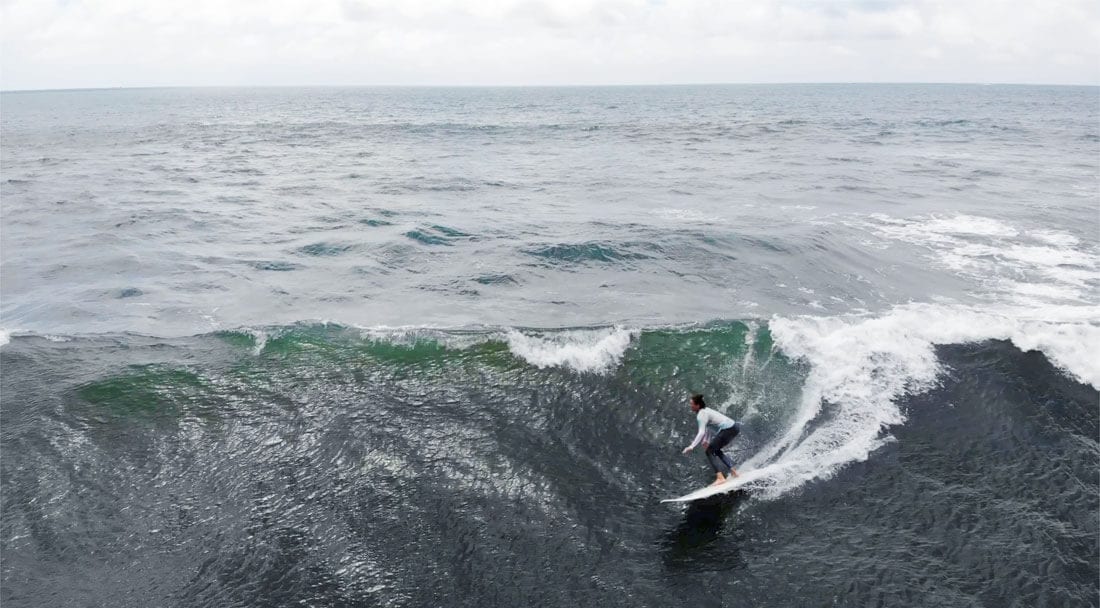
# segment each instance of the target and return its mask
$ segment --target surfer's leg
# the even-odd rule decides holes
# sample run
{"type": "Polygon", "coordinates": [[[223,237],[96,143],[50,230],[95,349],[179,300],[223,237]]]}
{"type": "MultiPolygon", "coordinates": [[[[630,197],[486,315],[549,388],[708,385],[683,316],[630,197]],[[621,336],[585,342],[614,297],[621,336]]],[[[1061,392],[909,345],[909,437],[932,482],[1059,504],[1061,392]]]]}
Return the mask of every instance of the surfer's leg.
{"type": "Polygon", "coordinates": [[[731,467],[727,463],[719,446],[712,443],[706,448],[706,455],[712,467],[719,477],[724,477],[724,475],[729,473],[731,467]]]}
{"type": "Polygon", "coordinates": [[[716,450],[717,455],[725,466],[725,471],[726,475],[733,477],[739,476],[738,475],[737,471],[734,469],[732,461],[721,449],[716,450]]]}
{"type": "MultiPolygon", "coordinates": [[[[742,425],[738,422],[730,429],[731,433],[729,438],[726,442],[726,444],[730,443],[737,436],[738,436],[742,425]]],[[[729,465],[730,473],[733,477],[737,477],[738,475],[737,471],[733,467],[732,461],[727,455],[726,459],[729,465]]]]}
{"type": "Polygon", "coordinates": [[[716,454],[725,466],[723,467],[726,469],[733,469],[733,464],[731,458],[720,449],[716,450],[716,454]]]}
{"type": "Polygon", "coordinates": [[[718,457],[711,447],[708,447],[706,451],[706,455],[713,469],[715,470],[716,476],[715,480],[712,485],[716,485],[724,482],[726,479],[724,472],[728,470],[725,465],[725,462],[718,457]]]}
{"type": "Polygon", "coordinates": [[[737,472],[734,468],[733,463],[731,458],[721,450],[718,450],[718,455],[726,466],[729,472],[728,474],[734,477],[738,476],[737,472]]]}
{"type": "Polygon", "coordinates": [[[722,471],[720,465],[716,464],[714,455],[709,447],[705,451],[705,455],[709,463],[716,473],[722,471]]]}
{"type": "Polygon", "coordinates": [[[733,427],[720,431],[707,448],[708,459],[713,452],[714,457],[711,462],[717,472],[724,473],[728,475],[736,476],[737,474],[733,467],[732,460],[723,452],[723,448],[739,433],[739,424],[733,427]],[[715,465],[715,461],[720,462],[722,467],[715,465]]]}

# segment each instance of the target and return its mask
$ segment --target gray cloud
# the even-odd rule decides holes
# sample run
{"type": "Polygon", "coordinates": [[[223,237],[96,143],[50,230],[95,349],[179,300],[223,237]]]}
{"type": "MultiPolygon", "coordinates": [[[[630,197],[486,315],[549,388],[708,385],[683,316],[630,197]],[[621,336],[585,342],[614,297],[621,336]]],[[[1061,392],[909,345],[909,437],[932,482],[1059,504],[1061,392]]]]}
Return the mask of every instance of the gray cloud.
{"type": "Polygon", "coordinates": [[[721,0],[309,0],[70,0],[64,4],[34,0],[6,0],[0,7],[0,86],[6,89],[105,86],[320,84],[583,84],[649,82],[903,81],[1100,83],[1100,3],[1093,0],[1018,0],[1009,11],[1001,0],[760,0],[738,3],[721,0]]]}

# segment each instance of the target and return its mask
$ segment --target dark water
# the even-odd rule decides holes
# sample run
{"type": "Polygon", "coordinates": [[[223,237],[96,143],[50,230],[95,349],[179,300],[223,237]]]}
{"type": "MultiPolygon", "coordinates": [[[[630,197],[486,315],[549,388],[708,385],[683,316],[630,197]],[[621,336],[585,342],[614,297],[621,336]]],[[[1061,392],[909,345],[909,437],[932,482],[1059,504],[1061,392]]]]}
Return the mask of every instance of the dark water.
{"type": "Polygon", "coordinates": [[[3,95],[0,399],[0,598],[6,606],[544,606],[799,605],[1067,606],[1100,604],[1100,394],[1097,219],[1100,98],[1095,88],[822,86],[569,89],[391,89],[86,91],[3,95]],[[679,454],[695,430],[684,400],[694,390],[745,425],[731,449],[741,471],[754,477],[745,491],[682,508],[658,503],[711,479],[702,457],[679,454]]]}

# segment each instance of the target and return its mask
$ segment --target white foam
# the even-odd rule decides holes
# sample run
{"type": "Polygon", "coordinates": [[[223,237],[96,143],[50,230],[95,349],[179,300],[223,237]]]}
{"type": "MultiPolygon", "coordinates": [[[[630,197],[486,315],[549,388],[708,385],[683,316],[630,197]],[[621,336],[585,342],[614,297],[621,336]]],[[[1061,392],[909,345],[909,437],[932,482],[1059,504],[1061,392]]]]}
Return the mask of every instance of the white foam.
{"type": "Polygon", "coordinates": [[[805,382],[801,403],[787,431],[744,464],[745,471],[765,470],[752,485],[766,496],[777,496],[812,479],[827,478],[848,463],[865,460],[874,450],[892,439],[884,429],[906,421],[897,404],[899,398],[934,387],[942,367],[935,354],[935,345],[971,343],[991,339],[1009,340],[1022,350],[1039,350],[1068,375],[1100,389],[1100,325],[1100,308],[1066,307],[1042,311],[1057,320],[1031,318],[1031,309],[1006,310],[996,313],[974,307],[948,304],[913,304],[896,307],[884,316],[774,318],[769,325],[776,344],[787,356],[807,361],[812,368],[805,382]],[[826,402],[830,409],[828,418],[818,419],[826,402]]]}
{"type": "Polygon", "coordinates": [[[252,354],[256,356],[261,354],[268,341],[268,335],[266,331],[259,329],[250,328],[246,330],[254,339],[255,344],[252,350],[252,354]]]}
{"type": "Polygon", "coordinates": [[[1077,302],[1095,301],[1100,283],[1100,260],[1094,247],[1087,247],[1075,236],[1051,230],[1032,232],[1022,232],[998,220],[964,215],[950,217],[926,216],[904,219],[874,215],[857,221],[857,225],[889,239],[911,243],[925,248],[931,261],[973,282],[977,296],[1016,305],[1072,301],[1077,302]]]}
{"type": "Polygon", "coordinates": [[[1013,287],[1020,302],[1029,301],[1040,307],[1047,301],[1061,301],[1079,299],[1080,293],[1076,288],[1046,283],[1017,283],[1013,287]]]}
{"type": "Polygon", "coordinates": [[[1079,243],[1079,239],[1071,235],[1066,234],[1053,231],[1041,231],[1034,233],[1034,237],[1049,244],[1061,247],[1076,247],[1079,243]]]}
{"type": "Polygon", "coordinates": [[[562,330],[507,329],[489,330],[482,329],[448,330],[426,326],[386,326],[366,327],[358,326],[365,339],[411,346],[421,341],[431,341],[452,349],[460,350],[497,340],[505,342],[514,355],[539,368],[566,367],[581,372],[604,372],[617,365],[639,331],[620,327],[562,330]]]}
{"type": "Polygon", "coordinates": [[[533,333],[509,330],[505,336],[511,352],[536,367],[568,367],[580,372],[601,372],[617,365],[638,331],[617,327],[603,329],[554,331],[550,333],[533,333]]]}
{"type": "Polygon", "coordinates": [[[1070,247],[1038,246],[1013,246],[1003,253],[1006,257],[1041,266],[1056,265],[1075,265],[1087,267],[1094,267],[1096,262],[1094,257],[1083,251],[1075,250],[1070,247]]]}
{"type": "Polygon", "coordinates": [[[459,350],[472,347],[494,339],[503,339],[502,335],[496,332],[448,330],[430,326],[381,326],[369,327],[357,326],[364,338],[376,341],[382,341],[398,345],[413,346],[422,341],[429,341],[437,343],[447,348],[459,350]]]}
{"type": "Polygon", "coordinates": [[[877,219],[893,225],[893,230],[900,236],[913,236],[920,237],[926,240],[936,240],[936,236],[945,237],[960,235],[974,235],[992,237],[1014,237],[1020,233],[1014,228],[996,219],[960,214],[952,216],[933,215],[909,220],[899,220],[880,215],[871,216],[877,219]]]}
{"type": "Polygon", "coordinates": [[[12,331],[0,328],[0,347],[4,346],[10,342],[11,332],[12,331]]]}
{"type": "Polygon", "coordinates": [[[724,218],[713,215],[709,215],[693,209],[673,208],[662,208],[654,212],[655,215],[669,221],[683,222],[695,224],[723,224],[728,222],[724,218]]]}

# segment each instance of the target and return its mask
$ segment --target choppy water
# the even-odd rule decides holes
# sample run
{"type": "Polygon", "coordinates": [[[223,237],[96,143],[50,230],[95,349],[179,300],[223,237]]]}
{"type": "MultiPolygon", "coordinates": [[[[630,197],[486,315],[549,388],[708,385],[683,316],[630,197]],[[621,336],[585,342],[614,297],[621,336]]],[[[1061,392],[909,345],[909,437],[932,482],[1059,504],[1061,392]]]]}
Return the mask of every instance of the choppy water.
{"type": "Polygon", "coordinates": [[[0,400],[2,599],[5,605],[643,605],[1097,605],[1098,590],[1100,318],[1100,92],[1095,88],[852,85],[537,89],[364,89],[146,90],[7,93],[0,97],[2,388],[0,400]],[[695,390],[746,426],[732,448],[741,468],[760,476],[744,493],[684,509],[657,504],[710,479],[702,458],[680,456],[694,429],[683,399],[695,390]]]}

